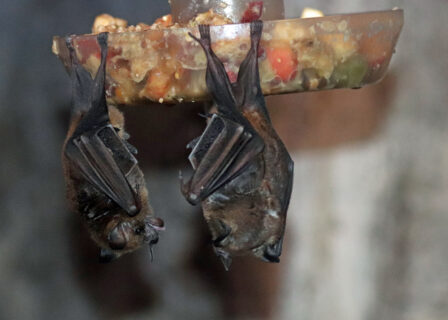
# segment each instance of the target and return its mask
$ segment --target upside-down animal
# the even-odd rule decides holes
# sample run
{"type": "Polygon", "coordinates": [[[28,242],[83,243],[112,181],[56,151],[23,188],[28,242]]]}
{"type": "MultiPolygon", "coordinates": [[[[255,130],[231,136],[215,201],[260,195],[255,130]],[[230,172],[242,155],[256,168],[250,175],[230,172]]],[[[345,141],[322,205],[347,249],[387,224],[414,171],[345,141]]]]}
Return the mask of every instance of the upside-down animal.
{"type": "Polygon", "coordinates": [[[126,141],[130,137],[124,130],[124,120],[122,114],[115,107],[107,105],[105,91],[105,72],[107,52],[107,33],[101,33],[96,37],[101,50],[101,63],[94,79],[79,63],[70,36],[66,40],[71,59],[71,75],[73,90],[73,103],[69,129],[63,148],[62,159],[69,203],[72,210],[79,213],[89,232],[91,237],[101,249],[99,261],[108,262],[136,249],[145,244],[154,245],[158,240],[158,231],[164,228],[163,220],[155,217],[149,202],[143,174],[134,155],[137,150],[126,141]]]}
{"type": "Polygon", "coordinates": [[[293,172],[293,163],[285,147],[272,126],[260,85],[258,66],[258,50],[263,28],[262,21],[254,21],[250,25],[251,48],[241,65],[236,83],[231,83],[222,63],[212,50],[209,25],[199,25],[200,39],[190,34],[202,46],[207,58],[206,83],[218,112],[210,115],[207,126],[202,135],[191,142],[187,147],[192,149],[189,159],[194,170],[192,177],[185,183],[180,173],[182,193],[191,204],[202,204],[204,216],[212,233],[214,250],[228,270],[234,255],[251,254],[267,262],[278,262],[281,255],[286,216],[292,190],[293,172]]]}

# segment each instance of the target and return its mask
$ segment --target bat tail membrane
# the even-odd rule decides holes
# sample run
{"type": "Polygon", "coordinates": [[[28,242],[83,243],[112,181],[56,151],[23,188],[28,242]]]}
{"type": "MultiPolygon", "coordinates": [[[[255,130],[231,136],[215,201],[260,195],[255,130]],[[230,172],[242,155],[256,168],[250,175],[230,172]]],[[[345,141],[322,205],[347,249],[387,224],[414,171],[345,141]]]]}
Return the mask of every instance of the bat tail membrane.
{"type": "Polygon", "coordinates": [[[107,45],[108,33],[101,33],[96,37],[101,50],[101,62],[91,88],[89,91],[84,91],[84,95],[88,95],[90,106],[88,113],[83,118],[80,122],[74,134],[75,136],[81,134],[86,131],[96,127],[101,127],[107,125],[109,122],[108,106],[107,106],[105,90],[105,82],[106,64],[108,48],[107,45]]]}

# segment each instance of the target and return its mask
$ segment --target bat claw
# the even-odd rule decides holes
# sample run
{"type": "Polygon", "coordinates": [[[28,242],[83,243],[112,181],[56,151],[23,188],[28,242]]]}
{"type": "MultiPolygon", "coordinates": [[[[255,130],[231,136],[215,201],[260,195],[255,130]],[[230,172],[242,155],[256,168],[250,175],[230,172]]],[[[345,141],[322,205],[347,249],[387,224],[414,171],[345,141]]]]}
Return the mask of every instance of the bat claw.
{"type": "Polygon", "coordinates": [[[101,249],[99,258],[99,262],[102,263],[108,263],[112,261],[117,259],[118,257],[116,254],[109,250],[105,249],[101,249]]]}
{"type": "Polygon", "coordinates": [[[226,271],[229,271],[231,266],[232,260],[232,258],[230,256],[226,257],[221,256],[220,259],[223,264],[224,267],[226,271]]]}
{"type": "Polygon", "coordinates": [[[209,50],[211,45],[210,30],[210,26],[208,25],[199,25],[198,27],[200,35],[201,36],[200,39],[195,36],[191,33],[190,32],[188,33],[190,37],[191,37],[199,43],[204,49],[209,50]]]}
{"type": "Polygon", "coordinates": [[[184,182],[182,173],[183,172],[179,171],[179,176],[180,186],[181,192],[188,202],[192,205],[196,205],[199,203],[200,199],[196,194],[190,192],[190,186],[189,182],[184,182]]]}
{"type": "Polygon", "coordinates": [[[232,263],[232,259],[230,255],[230,254],[223,250],[215,248],[215,252],[218,256],[224,267],[226,271],[229,271],[232,263]]]}
{"type": "Polygon", "coordinates": [[[194,149],[194,148],[197,144],[199,141],[201,137],[200,135],[199,137],[197,137],[188,143],[186,147],[188,149],[194,149]]]}

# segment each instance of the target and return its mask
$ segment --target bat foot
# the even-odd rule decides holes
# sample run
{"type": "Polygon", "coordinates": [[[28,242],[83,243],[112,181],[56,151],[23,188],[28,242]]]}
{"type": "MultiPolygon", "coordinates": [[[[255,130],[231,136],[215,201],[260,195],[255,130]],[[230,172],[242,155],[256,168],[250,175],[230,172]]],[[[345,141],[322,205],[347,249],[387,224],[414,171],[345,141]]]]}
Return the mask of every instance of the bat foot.
{"type": "Polygon", "coordinates": [[[104,51],[106,47],[107,49],[108,34],[107,32],[103,32],[103,33],[98,34],[97,39],[98,44],[99,44],[102,51],[104,51]]]}
{"type": "Polygon", "coordinates": [[[257,20],[250,23],[250,35],[252,43],[258,45],[259,42],[261,38],[263,27],[263,23],[261,20],[257,20]]]}
{"type": "Polygon", "coordinates": [[[200,44],[206,51],[211,50],[211,43],[210,30],[210,26],[208,25],[199,25],[198,27],[201,38],[200,39],[196,37],[191,33],[188,33],[193,39],[200,43],[200,44]]]}

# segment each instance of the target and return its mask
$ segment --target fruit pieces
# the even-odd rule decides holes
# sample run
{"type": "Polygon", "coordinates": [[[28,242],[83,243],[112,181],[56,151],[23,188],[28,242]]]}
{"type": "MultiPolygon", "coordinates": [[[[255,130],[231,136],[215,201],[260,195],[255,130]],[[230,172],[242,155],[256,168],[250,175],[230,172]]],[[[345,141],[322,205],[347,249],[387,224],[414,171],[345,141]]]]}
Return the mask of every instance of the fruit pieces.
{"type": "Polygon", "coordinates": [[[360,87],[363,80],[368,70],[368,65],[366,61],[362,56],[358,55],[354,55],[348,59],[344,62],[336,66],[333,73],[331,77],[331,82],[334,83],[336,88],[355,88],[360,87]]]}
{"type": "Polygon", "coordinates": [[[263,11],[263,1],[253,1],[248,4],[248,8],[244,12],[240,22],[242,23],[246,23],[258,20],[261,18],[263,11]]]}
{"type": "Polygon", "coordinates": [[[266,48],[266,56],[269,61],[272,68],[280,79],[284,82],[286,82],[292,79],[296,73],[297,69],[297,58],[290,46],[289,47],[287,43],[273,47],[266,48]]]}
{"type": "Polygon", "coordinates": [[[159,68],[154,68],[150,73],[148,79],[144,88],[141,93],[141,95],[154,101],[158,101],[159,99],[163,99],[170,85],[171,81],[171,75],[164,71],[159,68]]]}

